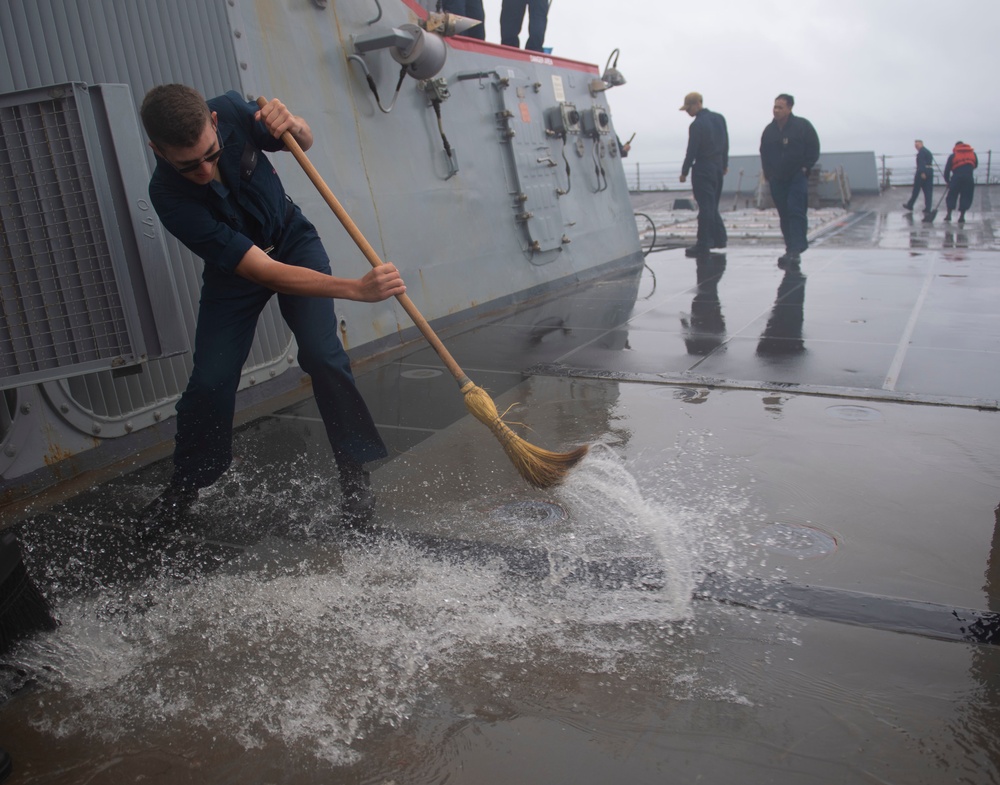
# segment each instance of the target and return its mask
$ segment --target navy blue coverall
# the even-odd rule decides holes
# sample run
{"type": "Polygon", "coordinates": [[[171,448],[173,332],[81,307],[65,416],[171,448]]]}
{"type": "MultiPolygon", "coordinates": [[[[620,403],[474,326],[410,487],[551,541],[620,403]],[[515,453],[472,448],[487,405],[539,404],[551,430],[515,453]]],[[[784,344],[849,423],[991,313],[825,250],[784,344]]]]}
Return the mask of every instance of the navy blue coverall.
{"type": "Polygon", "coordinates": [[[808,248],[807,232],[808,184],[808,174],[819,158],[820,145],[817,133],[809,121],[791,114],[782,129],[774,119],[765,129],[762,135],[760,150],[763,173],[769,183],[771,194],[778,211],[782,233],[788,254],[798,255],[808,248]]]}
{"type": "Polygon", "coordinates": [[[916,169],[912,193],[906,208],[912,210],[921,191],[924,195],[925,207],[925,212],[930,212],[933,199],[934,171],[933,166],[933,155],[926,147],[922,147],[916,154],[916,169]]]}
{"type": "Polygon", "coordinates": [[[689,128],[689,141],[681,173],[686,177],[691,170],[693,195],[699,207],[697,241],[696,245],[699,249],[724,248],[727,244],[727,233],[719,208],[724,174],[728,166],[729,144],[727,126],[724,116],[703,107],[695,116],[689,128]]]}
{"type": "MultiPolygon", "coordinates": [[[[254,117],[258,105],[244,101],[238,93],[230,92],[206,102],[218,116],[218,129],[223,150],[218,167],[224,181],[199,185],[184,178],[160,157],[149,185],[150,199],[165,228],[205,262],[191,377],[178,405],[173,484],[193,489],[208,486],[221,476],[232,461],[232,429],[236,395],[242,368],[250,352],[259,315],[275,292],[238,275],[234,270],[254,243],[264,249],[273,246],[270,256],[282,262],[331,274],[329,259],[316,230],[285,194],[281,181],[263,152],[283,150],[283,142],[273,137],[254,117]],[[256,163],[249,180],[241,179],[240,164],[248,145],[257,152],[256,163]]],[[[332,299],[277,294],[281,313],[297,340],[299,365],[311,376],[315,398],[336,458],[361,463],[385,457],[388,453],[355,383],[349,360],[337,333],[337,320],[332,299]]]]}
{"type": "Polygon", "coordinates": [[[501,43],[508,46],[518,47],[520,35],[526,8],[529,16],[528,36],[524,49],[542,52],[547,23],[547,17],[549,0],[503,0],[500,14],[501,43]]]}

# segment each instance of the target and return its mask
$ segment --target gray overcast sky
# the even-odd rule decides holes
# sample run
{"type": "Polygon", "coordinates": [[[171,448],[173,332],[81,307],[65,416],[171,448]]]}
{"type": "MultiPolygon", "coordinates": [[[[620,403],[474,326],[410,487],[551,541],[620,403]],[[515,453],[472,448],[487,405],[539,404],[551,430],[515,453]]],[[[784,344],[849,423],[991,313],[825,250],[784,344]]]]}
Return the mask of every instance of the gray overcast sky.
{"type": "MultiPolygon", "coordinates": [[[[689,90],[703,93],[706,106],[727,116],[732,154],[756,154],[762,129],[770,120],[774,95],[789,92],[796,98],[795,112],[814,123],[826,151],[872,150],[877,154],[913,154],[912,139],[921,137],[942,163],[956,141],[962,139],[982,154],[991,148],[1000,152],[1000,106],[996,88],[1000,59],[996,38],[1000,23],[1000,4],[995,0],[967,0],[950,11],[948,4],[923,0],[722,0],[617,2],[605,0],[552,0],[545,43],[555,55],[595,63],[602,70],[614,48],[622,50],[617,65],[628,81],[607,94],[616,130],[624,141],[634,131],[636,136],[629,162],[679,162],[683,157],[690,117],[677,110],[689,90]]],[[[499,42],[500,0],[485,0],[487,40],[499,42]]]]}

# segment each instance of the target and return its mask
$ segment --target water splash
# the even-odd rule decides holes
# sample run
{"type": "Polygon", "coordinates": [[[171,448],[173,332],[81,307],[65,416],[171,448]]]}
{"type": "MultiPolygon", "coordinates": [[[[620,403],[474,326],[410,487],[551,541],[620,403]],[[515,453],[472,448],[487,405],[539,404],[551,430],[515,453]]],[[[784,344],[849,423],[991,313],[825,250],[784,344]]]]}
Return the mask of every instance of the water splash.
{"type": "MultiPolygon", "coordinates": [[[[296,488],[296,508],[312,510],[293,524],[295,538],[268,536],[219,571],[178,581],[170,570],[110,597],[99,593],[67,600],[58,608],[62,629],[23,648],[19,654],[38,674],[42,688],[29,717],[35,729],[61,737],[85,734],[112,744],[129,737],[167,746],[206,736],[249,750],[281,745],[337,766],[356,763],[358,741],[401,725],[446,685],[462,684],[461,673],[481,680],[524,662],[562,672],[621,673],[647,667],[683,700],[697,692],[698,672],[690,667],[663,668],[662,651],[684,635],[691,618],[691,601],[705,521],[667,499],[654,500],[609,450],[595,450],[551,497],[567,512],[566,521],[531,528],[510,520],[508,533],[491,528],[491,535],[527,542],[552,554],[553,570],[545,580],[527,581],[511,574],[502,560],[469,562],[394,539],[348,540],[333,533],[315,534],[332,515],[332,502],[303,503],[304,486],[296,488]],[[653,557],[662,566],[663,586],[655,591],[607,590],[584,583],[563,581],[558,567],[573,559],[599,560],[613,556],[653,557]]],[[[240,509],[260,523],[263,509],[284,509],[278,499],[265,508],[254,492],[214,498],[239,520],[240,509]]],[[[700,696],[712,700],[742,700],[728,685],[706,684],[700,696]]]]}

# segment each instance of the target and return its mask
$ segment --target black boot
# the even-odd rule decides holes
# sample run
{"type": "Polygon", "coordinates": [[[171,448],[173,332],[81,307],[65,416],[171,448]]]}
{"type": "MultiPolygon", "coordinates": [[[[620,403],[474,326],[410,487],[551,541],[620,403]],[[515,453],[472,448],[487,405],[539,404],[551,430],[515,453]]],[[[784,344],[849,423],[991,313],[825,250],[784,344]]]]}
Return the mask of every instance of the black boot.
{"type": "Polygon", "coordinates": [[[0,749],[0,782],[6,780],[12,772],[13,769],[11,757],[4,749],[0,749]]]}
{"type": "Polygon", "coordinates": [[[780,269],[788,269],[792,267],[797,267],[801,261],[800,253],[787,252],[778,258],[777,265],[780,269]]]}
{"type": "Polygon", "coordinates": [[[946,222],[951,222],[951,219],[952,211],[949,209],[946,214],[945,218],[943,220],[946,222]]]}
{"type": "Polygon", "coordinates": [[[960,211],[958,222],[960,224],[964,224],[966,219],[965,218],[965,211],[960,211]]]}
{"type": "Polygon", "coordinates": [[[341,525],[347,528],[361,527],[368,523],[374,515],[376,503],[376,495],[371,487],[370,474],[361,464],[351,460],[338,460],[338,465],[342,492],[341,515],[341,525]]]}
{"type": "Polygon", "coordinates": [[[144,508],[140,515],[136,528],[137,533],[142,539],[165,533],[174,528],[185,516],[198,497],[198,490],[194,488],[178,485],[172,483],[160,495],[144,508]]]}

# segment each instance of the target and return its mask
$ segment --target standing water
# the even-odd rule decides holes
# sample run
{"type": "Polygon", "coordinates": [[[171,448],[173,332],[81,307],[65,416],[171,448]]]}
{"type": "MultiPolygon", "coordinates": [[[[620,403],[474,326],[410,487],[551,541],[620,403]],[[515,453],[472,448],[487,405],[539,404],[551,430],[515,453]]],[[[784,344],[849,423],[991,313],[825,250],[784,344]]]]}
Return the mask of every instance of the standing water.
{"type": "MultiPolygon", "coordinates": [[[[4,709],[1,728],[31,763],[22,769],[27,782],[128,781],[129,773],[143,772],[146,781],[287,782],[364,781],[368,771],[410,782],[441,775],[452,765],[449,739],[464,726],[513,720],[550,696],[567,711],[588,693],[613,695],[624,711],[631,695],[746,702],[734,687],[697,674],[682,642],[692,637],[691,599],[699,567],[698,540],[710,537],[713,522],[643,497],[635,480],[610,451],[597,450],[548,501],[505,504],[484,513],[478,503],[456,513],[460,519],[479,513],[492,535],[491,545],[414,536],[344,535],[305,523],[296,539],[267,538],[217,571],[177,580],[170,565],[142,584],[70,598],[59,604],[60,631],[27,643],[16,652],[16,672],[33,679],[4,709]],[[572,573],[577,565],[615,561],[643,566],[610,586],[572,573]],[[546,559],[546,575],[512,572],[510,553],[546,559]],[[24,752],[42,746],[59,752],[44,756],[24,752]]],[[[316,509],[317,520],[334,516],[331,510],[316,509]]],[[[239,501],[250,508],[264,500],[239,501]]]]}
{"type": "MultiPolygon", "coordinates": [[[[635,431],[629,448],[639,457],[626,466],[607,448],[596,448],[564,485],[543,498],[475,497],[433,505],[438,487],[409,509],[387,488],[381,533],[355,536],[327,524],[337,516],[320,483],[297,480],[295,510],[275,531],[212,571],[190,569],[180,540],[154,555],[161,567],[142,582],[91,581],[87,592],[64,591],[56,610],[63,627],[19,647],[4,673],[13,696],[0,711],[0,733],[24,783],[360,783],[661,782],[673,772],[682,780],[776,782],[951,781],[990,782],[996,759],[996,646],[975,646],[693,599],[704,576],[764,573],[774,582],[791,566],[839,556],[810,535],[820,528],[772,520],[758,511],[758,497],[767,495],[747,475],[766,476],[774,463],[765,455],[732,459],[718,451],[732,434],[692,431],[664,450],[635,431]]],[[[236,521],[258,521],[294,507],[255,477],[237,475],[200,505],[236,521]]],[[[618,410],[625,419],[663,398],[623,388],[618,410]]],[[[698,406],[724,405],[733,417],[746,417],[738,401],[710,397],[698,406]]],[[[55,586],[85,583],[70,562],[55,586]]],[[[457,473],[452,493],[464,493],[457,473]]]]}

